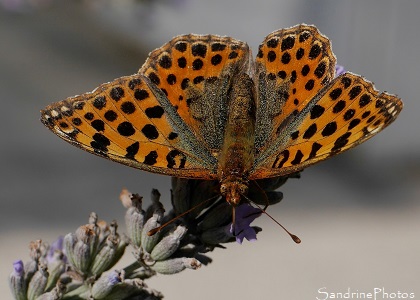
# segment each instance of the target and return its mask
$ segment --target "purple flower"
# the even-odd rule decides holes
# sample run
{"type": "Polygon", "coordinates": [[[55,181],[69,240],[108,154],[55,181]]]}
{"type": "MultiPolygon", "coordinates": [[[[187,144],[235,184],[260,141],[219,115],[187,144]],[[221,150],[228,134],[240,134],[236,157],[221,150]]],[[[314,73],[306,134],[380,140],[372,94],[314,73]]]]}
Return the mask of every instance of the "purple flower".
{"type": "Polygon", "coordinates": [[[54,261],[54,255],[56,251],[59,251],[63,253],[63,261],[66,262],[67,262],[67,258],[65,255],[63,248],[64,242],[64,238],[63,236],[59,236],[57,240],[52,243],[48,251],[46,258],[48,263],[52,263],[50,262],[54,261]]]}
{"type": "Polygon", "coordinates": [[[17,260],[13,262],[13,265],[14,271],[17,275],[22,276],[24,272],[24,266],[22,260],[17,260]]]}
{"type": "Polygon", "coordinates": [[[13,262],[13,272],[10,274],[9,279],[9,286],[14,297],[14,299],[27,299],[27,283],[26,281],[23,262],[21,260],[17,260],[13,262]]]}
{"type": "Polygon", "coordinates": [[[335,76],[337,77],[342,74],[345,73],[345,70],[343,66],[336,64],[335,69],[336,73],[335,76]]]}
{"type": "Polygon", "coordinates": [[[236,238],[237,243],[242,244],[244,237],[249,241],[256,241],[256,233],[254,229],[249,225],[262,214],[261,210],[253,207],[247,203],[244,204],[242,204],[235,208],[235,224],[231,225],[230,231],[236,238]]]}
{"type": "Polygon", "coordinates": [[[121,282],[122,278],[120,277],[120,273],[116,271],[112,271],[112,272],[108,274],[107,278],[108,280],[108,284],[112,286],[113,286],[121,282]]]}

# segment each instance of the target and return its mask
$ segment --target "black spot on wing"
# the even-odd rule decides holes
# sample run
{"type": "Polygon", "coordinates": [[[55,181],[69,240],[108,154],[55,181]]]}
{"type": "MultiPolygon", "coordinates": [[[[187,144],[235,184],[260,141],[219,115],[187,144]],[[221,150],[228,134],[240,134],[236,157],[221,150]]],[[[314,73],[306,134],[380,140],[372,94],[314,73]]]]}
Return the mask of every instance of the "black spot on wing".
{"type": "Polygon", "coordinates": [[[322,49],[321,48],[318,44],[316,44],[312,46],[310,51],[309,54],[309,59],[313,60],[314,59],[318,57],[321,53],[322,49]]]}
{"type": "Polygon", "coordinates": [[[158,138],[159,134],[155,126],[151,124],[146,124],[141,130],[145,137],[149,139],[149,140],[153,140],[158,138]]]}
{"type": "Polygon", "coordinates": [[[134,104],[130,101],[126,101],[121,104],[121,110],[126,114],[131,114],[135,112],[136,108],[134,104]]]}
{"type": "Polygon", "coordinates": [[[295,37],[293,36],[288,36],[282,40],[281,47],[281,51],[283,51],[287,50],[292,49],[295,43],[295,37]]]}
{"type": "Polygon", "coordinates": [[[324,128],[322,132],[322,136],[324,136],[324,137],[332,135],[337,129],[337,124],[334,120],[333,122],[328,123],[324,128]]]}
{"type": "Polygon", "coordinates": [[[335,152],[339,150],[343,147],[349,142],[348,138],[350,137],[351,133],[352,132],[347,132],[341,136],[336,140],[332,149],[332,152],[335,152]]]}
{"type": "Polygon", "coordinates": [[[115,101],[119,101],[123,96],[124,98],[124,90],[120,87],[113,87],[110,92],[110,97],[115,101]]]}
{"type": "Polygon", "coordinates": [[[179,42],[175,45],[175,49],[179,51],[180,52],[185,52],[187,48],[187,43],[185,42],[179,42]]]}
{"type": "Polygon", "coordinates": [[[279,154],[273,164],[273,168],[282,168],[285,163],[289,159],[290,153],[288,150],[285,150],[279,154]]]}
{"type": "Polygon", "coordinates": [[[161,118],[164,113],[164,109],[161,106],[157,105],[158,106],[150,107],[146,108],[145,113],[148,118],[161,118]]]}
{"type": "Polygon", "coordinates": [[[159,60],[159,64],[162,68],[167,69],[171,68],[172,66],[172,59],[167,55],[162,56],[159,60]]]}
{"type": "Polygon", "coordinates": [[[138,140],[137,142],[135,142],[126,148],[126,155],[125,155],[127,158],[134,159],[135,155],[138,153],[140,144],[139,144],[138,140]]]}
{"type": "Polygon", "coordinates": [[[309,159],[314,158],[316,155],[318,150],[322,148],[322,145],[316,142],[312,144],[312,146],[311,151],[309,155],[309,159]]]}
{"type": "Polygon", "coordinates": [[[109,139],[102,134],[98,133],[95,133],[93,136],[93,141],[90,143],[92,147],[94,150],[98,150],[103,152],[107,152],[108,151],[107,146],[109,146],[111,144],[109,139]]]}
{"type": "Polygon", "coordinates": [[[222,51],[226,48],[226,44],[217,43],[213,43],[211,46],[211,50],[214,52],[215,51],[222,51]]]}
{"type": "Polygon", "coordinates": [[[193,56],[198,56],[204,58],[205,58],[207,51],[207,46],[203,44],[196,44],[192,46],[192,52],[193,56]]]}
{"type": "Polygon", "coordinates": [[[273,38],[266,42],[267,47],[272,48],[276,48],[278,45],[278,40],[277,38],[273,38]]]}
{"type": "Polygon", "coordinates": [[[303,156],[304,156],[302,152],[300,151],[302,150],[298,150],[295,155],[295,157],[291,162],[292,165],[296,165],[300,163],[301,163],[303,156]]]}
{"type": "Polygon", "coordinates": [[[134,134],[135,132],[135,130],[133,126],[130,122],[124,121],[118,125],[117,130],[122,136],[130,136],[134,134]]]}
{"type": "Polygon", "coordinates": [[[317,127],[315,123],[314,123],[312,124],[311,124],[305,132],[303,136],[304,139],[308,139],[312,137],[316,132],[317,131],[317,127]]]}
{"type": "Polygon", "coordinates": [[[143,100],[147,99],[149,96],[149,94],[147,90],[141,89],[136,89],[134,93],[134,97],[138,100],[140,101],[143,100]]]}
{"type": "Polygon", "coordinates": [[[106,106],[106,98],[103,96],[99,96],[95,98],[93,102],[93,106],[99,110],[100,110],[106,106]]]}
{"type": "Polygon", "coordinates": [[[310,118],[312,119],[314,119],[318,118],[324,113],[325,109],[325,108],[317,104],[316,105],[315,104],[311,110],[310,114],[310,118]]]}
{"type": "Polygon", "coordinates": [[[112,122],[117,119],[118,116],[117,113],[112,110],[107,110],[109,111],[105,112],[104,116],[106,120],[112,122]]]}
{"type": "Polygon", "coordinates": [[[158,155],[156,151],[151,151],[150,153],[145,156],[144,163],[148,165],[155,165],[157,163],[157,159],[158,155]]]}
{"type": "Polygon", "coordinates": [[[178,136],[178,134],[174,132],[172,132],[168,135],[168,139],[171,140],[173,140],[177,138],[178,136]]]}
{"type": "Polygon", "coordinates": [[[96,119],[91,122],[92,127],[97,131],[104,131],[105,129],[105,124],[102,120],[96,119]]]}
{"type": "Polygon", "coordinates": [[[180,169],[185,167],[186,159],[185,155],[181,152],[177,150],[171,150],[166,157],[167,163],[168,163],[167,166],[169,168],[173,168],[175,167],[180,168],[180,169]],[[176,161],[179,160],[178,162],[176,161]]]}
{"type": "Polygon", "coordinates": [[[331,91],[329,95],[332,100],[337,100],[340,95],[342,94],[342,90],[341,88],[337,88],[335,89],[332,91],[331,91]]]}

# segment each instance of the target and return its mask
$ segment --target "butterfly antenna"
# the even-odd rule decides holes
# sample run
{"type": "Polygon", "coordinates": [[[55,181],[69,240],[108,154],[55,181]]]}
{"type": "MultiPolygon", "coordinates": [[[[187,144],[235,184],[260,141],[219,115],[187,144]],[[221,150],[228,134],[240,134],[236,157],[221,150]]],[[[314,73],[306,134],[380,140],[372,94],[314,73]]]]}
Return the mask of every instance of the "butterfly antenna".
{"type": "MultiPolygon", "coordinates": [[[[266,209],[267,209],[269,205],[269,201],[268,197],[266,193],[260,186],[257,182],[257,181],[256,182],[255,180],[251,182],[254,183],[257,188],[262,193],[264,197],[265,206],[264,207],[262,210],[262,211],[266,211],[266,209]]],[[[255,204],[254,202],[249,199],[248,200],[255,204]]]]}
{"type": "Polygon", "coordinates": [[[261,210],[261,212],[265,214],[266,215],[278,225],[292,238],[294,242],[298,244],[301,243],[301,239],[295,235],[291,233],[281,224],[273,217],[268,213],[265,210],[265,208],[263,209],[256,203],[249,198],[247,196],[243,195],[245,199],[247,199],[250,203],[254,204],[257,208],[261,210]]]}
{"type": "Polygon", "coordinates": [[[193,207],[182,213],[176,216],[170,220],[156,228],[153,229],[147,232],[147,235],[150,236],[154,235],[168,225],[172,223],[177,220],[186,215],[192,211],[206,203],[219,197],[221,195],[216,195],[216,196],[209,198],[199,203],[193,207]]]}

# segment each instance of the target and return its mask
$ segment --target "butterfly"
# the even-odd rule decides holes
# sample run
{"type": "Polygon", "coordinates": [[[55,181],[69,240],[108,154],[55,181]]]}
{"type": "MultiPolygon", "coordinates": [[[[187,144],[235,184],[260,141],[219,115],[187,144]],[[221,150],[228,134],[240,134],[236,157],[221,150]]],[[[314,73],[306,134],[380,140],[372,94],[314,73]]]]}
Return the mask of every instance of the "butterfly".
{"type": "Polygon", "coordinates": [[[41,122],[61,138],[86,151],[141,170],[182,178],[216,180],[220,181],[220,192],[233,207],[237,206],[246,194],[251,181],[283,176],[298,172],[311,165],[343,152],[369,139],[395,120],[403,106],[400,98],[384,92],[380,93],[363,77],[348,72],[335,77],[336,59],[331,49],[330,41],[313,26],[303,24],[286,29],[277,30],[267,36],[259,47],[255,61],[247,44],[230,37],[191,34],[178,36],[151,53],[136,75],[122,77],[101,85],[93,91],[52,104],[41,111],[41,122]]]}

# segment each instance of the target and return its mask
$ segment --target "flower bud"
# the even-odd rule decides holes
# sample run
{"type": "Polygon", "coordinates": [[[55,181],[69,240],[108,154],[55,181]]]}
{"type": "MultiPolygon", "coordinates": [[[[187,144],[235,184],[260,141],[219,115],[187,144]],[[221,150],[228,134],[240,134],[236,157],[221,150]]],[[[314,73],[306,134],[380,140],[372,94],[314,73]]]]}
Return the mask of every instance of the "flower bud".
{"type": "Polygon", "coordinates": [[[133,197],[137,196],[141,199],[140,200],[141,202],[142,197],[139,196],[137,195],[139,194],[134,194],[134,195],[131,193],[125,188],[121,191],[119,198],[123,206],[128,209],[129,208],[133,206],[132,203],[132,201],[133,197]]]}
{"type": "Polygon", "coordinates": [[[153,289],[145,288],[144,290],[145,292],[143,297],[142,300],[160,300],[164,298],[164,297],[162,293],[158,291],[153,289]],[[147,291],[147,295],[146,293],[147,291]]]}
{"type": "Polygon", "coordinates": [[[130,272],[129,277],[130,278],[134,278],[147,279],[155,275],[156,275],[156,273],[155,271],[148,268],[140,267],[130,272]]]}
{"type": "Polygon", "coordinates": [[[63,242],[63,245],[64,251],[71,266],[75,266],[75,260],[74,253],[73,249],[77,241],[76,235],[73,233],[67,233],[69,234],[65,235],[63,242]]]}
{"type": "Polygon", "coordinates": [[[87,273],[88,269],[89,269],[91,256],[90,255],[90,245],[85,243],[80,240],[75,244],[75,246],[73,250],[73,256],[75,260],[74,263],[76,264],[73,266],[75,270],[82,274],[83,274],[87,273]]]}
{"type": "Polygon", "coordinates": [[[40,258],[42,254],[41,253],[42,242],[41,240],[38,240],[30,242],[29,247],[29,255],[32,260],[38,261],[40,258]]]}
{"type": "Polygon", "coordinates": [[[94,283],[92,287],[91,294],[94,299],[103,299],[107,297],[111,292],[113,288],[123,280],[123,279],[121,275],[124,275],[117,271],[112,271],[111,273],[102,275],[101,278],[94,283]]]}
{"type": "Polygon", "coordinates": [[[187,228],[183,226],[178,226],[174,232],[170,233],[161,240],[153,249],[151,253],[151,258],[157,261],[164,260],[171,256],[178,248],[182,239],[185,235],[187,231],[187,228]]]}
{"type": "Polygon", "coordinates": [[[115,239],[109,236],[106,241],[105,245],[101,248],[98,254],[96,255],[94,260],[92,264],[91,271],[92,275],[99,275],[113,266],[113,259],[116,253],[116,251],[118,244],[118,239],[115,239]]]}
{"type": "Polygon", "coordinates": [[[14,299],[19,300],[26,300],[26,283],[24,273],[24,268],[22,260],[18,260],[13,263],[13,267],[14,269],[12,273],[10,274],[9,279],[9,286],[14,297],[14,299]]]}
{"type": "Polygon", "coordinates": [[[41,240],[37,240],[35,241],[31,241],[29,244],[29,255],[31,259],[30,261],[25,263],[24,271],[25,281],[29,282],[35,273],[37,272],[38,268],[39,261],[42,255],[41,252],[41,246],[42,242],[41,240]]]}
{"type": "Polygon", "coordinates": [[[65,290],[66,290],[66,286],[60,282],[57,282],[57,285],[49,292],[43,294],[37,298],[35,299],[38,300],[59,300],[63,298],[65,290]]]}
{"type": "Polygon", "coordinates": [[[157,189],[152,189],[151,195],[151,199],[152,203],[147,209],[145,214],[147,219],[151,217],[153,215],[158,212],[162,214],[162,217],[165,211],[165,210],[161,202],[160,201],[160,197],[161,195],[157,189]]]}
{"type": "Polygon", "coordinates": [[[133,246],[139,247],[141,244],[142,231],[144,223],[145,212],[141,208],[141,203],[133,198],[133,206],[128,209],[125,215],[125,220],[127,232],[128,235],[131,240],[133,246]]]}
{"type": "Polygon", "coordinates": [[[91,248],[95,246],[97,239],[97,234],[95,233],[93,225],[89,224],[90,225],[84,225],[80,227],[76,230],[76,234],[77,240],[72,250],[72,255],[74,262],[73,266],[79,273],[83,274],[87,273],[91,264],[93,255],[95,254],[91,248]]]}
{"type": "Polygon", "coordinates": [[[55,286],[57,282],[61,275],[62,274],[64,273],[66,264],[64,258],[65,258],[64,254],[61,251],[57,250],[56,251],[50,259],[49,258],[48,269],[49,275],[46,290],[49,290],[55,286]]]}
{"type": "Polygon", "coordinates": [[[34,300],[39,296],[44,293],[45,289],[46,288],[49,274],[48,275],[47,266],[44,264],[40,263],[38,269],[39,270],[35,273],[30,281],[28,286],[27,297],[30,300],[34,300]]]}
{"type": "Polygon", "coordinates": [[[162,261],[158,261],[153,265],[150,267],[154,270],[159,273],[164,274],[173,274],[178,273],[182,271],[187,268],[192,269],[196,269],[202,266],[201,265],[201,264],[197,259],[193,258],[187,258],[184,257],[180,258],[175,258],[167,260],[162,261]]]}
{"type": "Polygon", "coordinates": [[[24,273],[25,281],[28,282],[29,282],[38,269],[38,261],[34,260],[29,260],[31,261],[26,262],[24,266],[24,273]]]}
{"type": "Polygon", "coordinates": [[[141,244],[143,249],[148,253],[150,253],[159,240],[160,238],[161,232],[158,232],[150,236],[148,234],[149,231],[156,228],[160,226],[160,221],[163,215],[163,211],[157,211],[152,217],[148,219],[143,228],[141,236],[141,244]]]}
{"type": "Polygon", "coordinates": [[[90,252],[90,256],[93,257],[97,250],[97,248],[100,243],[106,236],[104,237],[107,233],[106,234],[107,228],[107,223],[102,220],[98,221],[98,216],[95,212],[91,212],[87,225],[81,226],[76,230],[76,234],[79,240],[83,240],[85,243],[89,244],[90,252]]]}
{"type": "MultiPolygon", "coordinates": [[[[143,289],[146,286],[142,280],[138,278],[134,278],[136,279],[126,279],[114,287],[108,295],[107,294],[107,299],[126,299],[133,295],[138,295],[143,289]]],[[[143,297],[139,299],[144,299],[144,297],[143,297]]]]}

